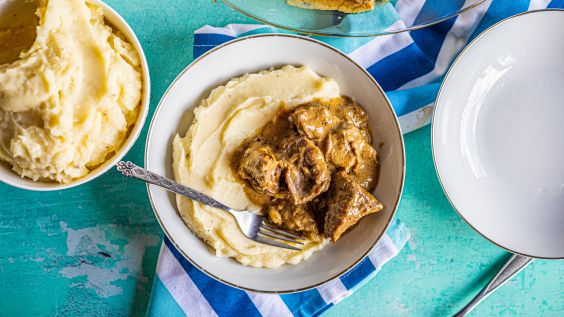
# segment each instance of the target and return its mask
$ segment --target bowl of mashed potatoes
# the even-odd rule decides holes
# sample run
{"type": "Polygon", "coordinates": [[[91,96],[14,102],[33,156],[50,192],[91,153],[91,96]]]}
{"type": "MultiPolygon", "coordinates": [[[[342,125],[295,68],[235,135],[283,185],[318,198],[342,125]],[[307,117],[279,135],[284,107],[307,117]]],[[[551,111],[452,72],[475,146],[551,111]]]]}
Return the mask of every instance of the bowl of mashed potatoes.
{"type": "MultiPolygon", "coordinates": [[[[361,116],[368,120],[351,120],[372,134],[366,139],[378,153],[378,176],[375,185],[366,187],[381,203],[373,212],[364,217],[333,244],[328,237],[309,238],[301,251],[286,250],[261,244],[243,237],[231,215],[172,194],[160,188],[149,185],[148,190],[155,214],[164,231],[181,254],[206,274],[228,285],[251,291],[269,293],[286,293],[302,291],[325,284],[344,274],[365,258],[383,236],[395,213],[403,188],[405,164],[403,140],[397,119],[389,102],[381,88],[365,70],[344,54],[328,45],[309,38],[292,35],[264,34],[234,40],[212,50],[196,60],[183,71],[171,85],[161,100],[152,120],[146,145],[146,168],[203,192],[237,210],[260,210],[239,179],[232,164],[239,147],[282,113],[308,105],[335,101],[349,105],[362,105],[361,116]]],[[[332,193],[332,186],[321,186],[321,180],[314,180],[311,191],[332,193]]],[[[311,154],[320,153],[313,141],[302,140],[304,145],[312,148],[311,154]]],[[[301,202],[309,199],[301,196],[301,202]]]]}
{"type": "Polygon", "coordinates": [[[140,134],[148,111],[150,88],[148,66],[140,43],[132,30],[121,16],[101,1],[67,0],[3,1],[0,7],[0,180],[14,186],[31,190],[59,190],[83,184],[103,174],[125,155],[140,134]]]}

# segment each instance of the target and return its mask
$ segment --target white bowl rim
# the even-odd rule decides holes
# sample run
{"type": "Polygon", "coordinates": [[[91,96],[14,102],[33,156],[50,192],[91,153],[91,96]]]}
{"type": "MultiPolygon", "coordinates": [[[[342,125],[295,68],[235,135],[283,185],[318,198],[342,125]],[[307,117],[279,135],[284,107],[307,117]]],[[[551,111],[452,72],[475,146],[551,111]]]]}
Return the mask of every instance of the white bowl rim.
{"type": "MultiPolygon", "coordinates": [[[[107,4],[100,0],[86,0],[86,2],[94,3],[102,7],[105,18],[109,14],[123,25],[125,29],[119,28],[118,30],[122,32],[127,39],[134,46],[140,57],[143,82],[143,97],[139,105],[141,107],[137,121],[123,144],[115,154],[109,159],[83,177],[68,183],[63,183],[36,181],[22,177],[26,181],[16,181],[0,178],[0,182],[17,188],[34,191],[54,191],[72,188],[86,183],[104,174],[126,155],[137,140],[143,130],[150,106],[150,95],[151,89],[149,67],[141,44],[133,30],[123,17],[107,4]]],[[[6,167],[2,166],[1,168],[5,168],[16,175],[8,166],[12,167],[8,163],[6,167]]],[[[118,27],[111,22],[114,27],[118,27]]]]}
{"type": "Polygon", "coordinates": [[[400,136],[401,154],[402,165],[400,187],[396,197],[394,206],[388,220],[381,233],[370,248],[349,267],[326,280],[309,286],[291,290],[273,291],[258,290],[238,285],[224,280],[219,277],[212,274],[192,260],[178,245],[165,227],[158,213],[150,188],[150,184],[147,184],[147,191],[152,208],[156,218],[165,235],[180,254],[199,270],[208,276],[226,285],[242,290],[266,294],[288,294],[306,291],[320,286],[330,282],[340,277],[355,267],[363,260],[367,257],[384,235],[395,217],[402,195],[404,187],[406,167],[405,149],[403,136],[397,116],[388,98],[381,87],[376,81],[365,69],[344,53],[326,43],[304,36],[292,34],[278,33],[267,33],[247,36],[234,39],[214,47],[197,58],[181,71],[177,77],[172,81],[160,100],[151,120],[146,141],[144,167],[148,166],[149,158],[149,146],[154,125],[162,106],[174,84],[194,65],[209,55],[226,46],[243,41],[264,37],[288,37],[312,42],[323,46],[339,54],[361,70],[380,92],[386,101],[386,105],[393,115],[395,126],[397,131],[400,136]]]}
{"type": "Polygon", "coordinates": [[[437,166],[435,141],[435,136],[436,132],[435,125],[437,113],[436,109],[439,107],[441,94],[455,66],[470,48],[474,46],[478,41],[491,31],[495,29],[502,24],[525,15],[549,12],[557,12],[564,13],[564,9],[556,8],[544,8],[546,9],[533,10],[520,13],[514,15],[506,18],[494,24],[483,31],[464,48],[453,62],[446,74],[440,88],[437,96],[433,113],[431,129],[431,143],[433,162],[440,185],[447,199],[452,207],[461,218],[476,232],[493,244],[511,253],[532,258],[552,260],[564,259],[564,257],[546,257],[527,254],[510,249],[494,241],[480,231],[465,218],[453,202],[447,191],[443,182],[444,174],[442,178],[437,166]]]}

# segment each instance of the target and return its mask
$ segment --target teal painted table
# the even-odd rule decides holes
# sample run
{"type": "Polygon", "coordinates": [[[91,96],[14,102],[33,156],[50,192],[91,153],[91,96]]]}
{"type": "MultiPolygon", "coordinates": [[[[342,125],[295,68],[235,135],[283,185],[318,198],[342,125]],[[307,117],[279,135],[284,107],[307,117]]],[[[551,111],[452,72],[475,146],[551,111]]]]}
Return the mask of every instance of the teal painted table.
{"type": "MultiPolygon", "coordinates": [[[[162,234],[150,207],[144,184],[126,179],[113,170],[94,181],[77,188],[58,192],[38,193],[19,190],[0,183],[0,316],[112,316],[143,315],[149,296],[162,234]]],[[[324,316],[361,316],[372,315],[395,316],[435,316],[446,315],[461,307],[492,275],[508,254],[473,232],[454,212],[443,195],[433,167],[430,146],[430,131],[427,127],[406,136],[407,168],[406,186],[398,215],[411,229],[413,237],[406,249],[382,270],[380,274],[352,296],[327,312],[324,316]]],[[[221,25],[229,23],[247,23],[251,21],[222,5],[214,5],[208,0],[177,0],[155,1],[130,0],[126,1],[108,0],[111,5],[126,18],[139,37],[147,56],[152,77],[151,115],[165,89],[175,77],[192,59],[193,31],[204,24],[221,25]]],[[[564,261],[536,261],[522,273],[480,305],[475,312],[475,316],[560,316],[564,315],[564,261]]],[[[126,158],[133,161],[142,162],[147,125],[145,131],[126,158]]]]}

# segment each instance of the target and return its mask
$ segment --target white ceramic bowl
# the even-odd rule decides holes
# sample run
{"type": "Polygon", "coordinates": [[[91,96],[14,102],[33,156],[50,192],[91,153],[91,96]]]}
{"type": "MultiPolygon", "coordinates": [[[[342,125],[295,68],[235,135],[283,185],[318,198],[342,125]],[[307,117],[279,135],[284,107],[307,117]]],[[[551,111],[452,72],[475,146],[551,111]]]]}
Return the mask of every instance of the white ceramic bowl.
{"type": "Polygon", "coordinates": [[[437,171],[443,187],[455,209],[476,230],[491,241],[512,252],[540,258],[564,258],[564,35],[564,11],[536,11],[510,18],[487,30],[468,46],[455,62],[446,77],[437,99],[433,123],[433,154],[437,171]]]}
{"type": "MultiPolygon", "coordinates": [[[[125,36],[129,43],[133,44],[140,56],[144,91],[139,108],[139,116],[133,128],[121,147],[112,157],[87,175],[70,183],[62,184],[54,182],[43,182],[39,181],[35,182],[30,179],[21,177],[12,171],[10,166],[4,163],[0,164],[0,181],[19,188],[38,191],[49,191],[65,189],[77,186],[83,184],[92,180],[103,174],[115,165],[118,161],[122,159],[136,141],[144,125],[149,108],[150,96],[150,78],[148,65],[141,45],[134,32],[123,18],[115,11],[110,7],[101,1],[97,0],[88,0],[88,2],[94,3],[99,5],[103,8],[105,17],[108,22],[125,36]]],[[[11,12],[10,10],[29,10],[29,6],[13,6],[14,2],[8,1],[0,1],[0,17],[11,12]]]]}
{"type": "Polygon", "coordinates": [[[173,178],[171,151],[172,138],[178,132],[183,135],[192,121],[192,110],[214,87],[223,84],[231,78],[269,68],[288,64],[309,66],[320,75],[331,77],[337,81],[345,95],[351,96],[365,108],[369,116],[370,127],[374,136],[374,144],[384,144],[379,153],[381,166],[381,171],[375,194],[386,207],[383,211],[368,216],[355,228],[335,244],[331,245],[316,253],[309,259],[297,265],[286,265],[276,269],[260,269],[243,266],[231,259],[216,257],[201,240],[191,233],[178,214],[174,196],[163,189],[149,185],[148,191],[156,216],[164,231],[180,252],[192,263],[208,275],[231,286],[258,292],[287,293],[305,290],[325,283],[341,275],[361,261],[380,239],[395,213],[403,187],[405,163],[403,141],[397,119],[389,102],[380,87],[367,72],[341,52],[325,44],[308,38],[290,35],[259,35],[232,41],[209,52],[196,60],[181,73],[164,95],[156,111],[151,124],[147,141],[145,163],[149,170],[173,178]]]}

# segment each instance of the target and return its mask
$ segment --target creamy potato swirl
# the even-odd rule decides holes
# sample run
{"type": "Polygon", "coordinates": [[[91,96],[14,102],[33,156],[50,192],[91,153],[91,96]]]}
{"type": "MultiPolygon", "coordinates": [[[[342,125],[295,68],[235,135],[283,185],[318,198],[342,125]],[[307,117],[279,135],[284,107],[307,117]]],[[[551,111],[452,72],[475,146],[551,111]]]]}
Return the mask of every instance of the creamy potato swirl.
{"type": "MultiPolygon", "coordinates": [[[[328,99],[340,97],[340,88],[334,80],[317,75],[314,71],[307,67],[285,66],[279,69],[272,69],[232,79],[226,85],[215,88],[211,93],[194,111],[195,117],[185,136],[176,135],[173,141],[173,165],[176,181],[194,188],[215,198],[234,209],[260,210],[246,196],[242,185],[237,179],[230,166],[230,156],[245,138],[254,135],[267,123],[273,119],[282,106],[290,109],[316,98],[328,99]]],[[[285,263],[295,264],[307,258],[327,244],[326,240],[316,243],[309,242],[302,251],[292,251],[260,244],[246,238],[240,231],[233,217],[221,210],[209,207],[177,195],[177,204],[182,217],[190,229],[213,248],[217,256],[232,257],[244,265],[272,268],[277,267],[285,263]]]]}
{"type": "Polygon", "coordinates": [[[143,85],[139,57],[134,47],[118,33],[105,23],[102,8],[81,0],[39,0],[32,3],[36,5],[37,25],[17,24],[0,29],[0,47],[3,51],[0,57],[0,159],[10,164],[16,173],[34,180],[44,180],[67,183],[84,176],[101,164],[118,150],[126,138],[130,128],[137,120],[143,85]],[[31,45],[28,49],[23,48],[28,41],[31,45]]]}

